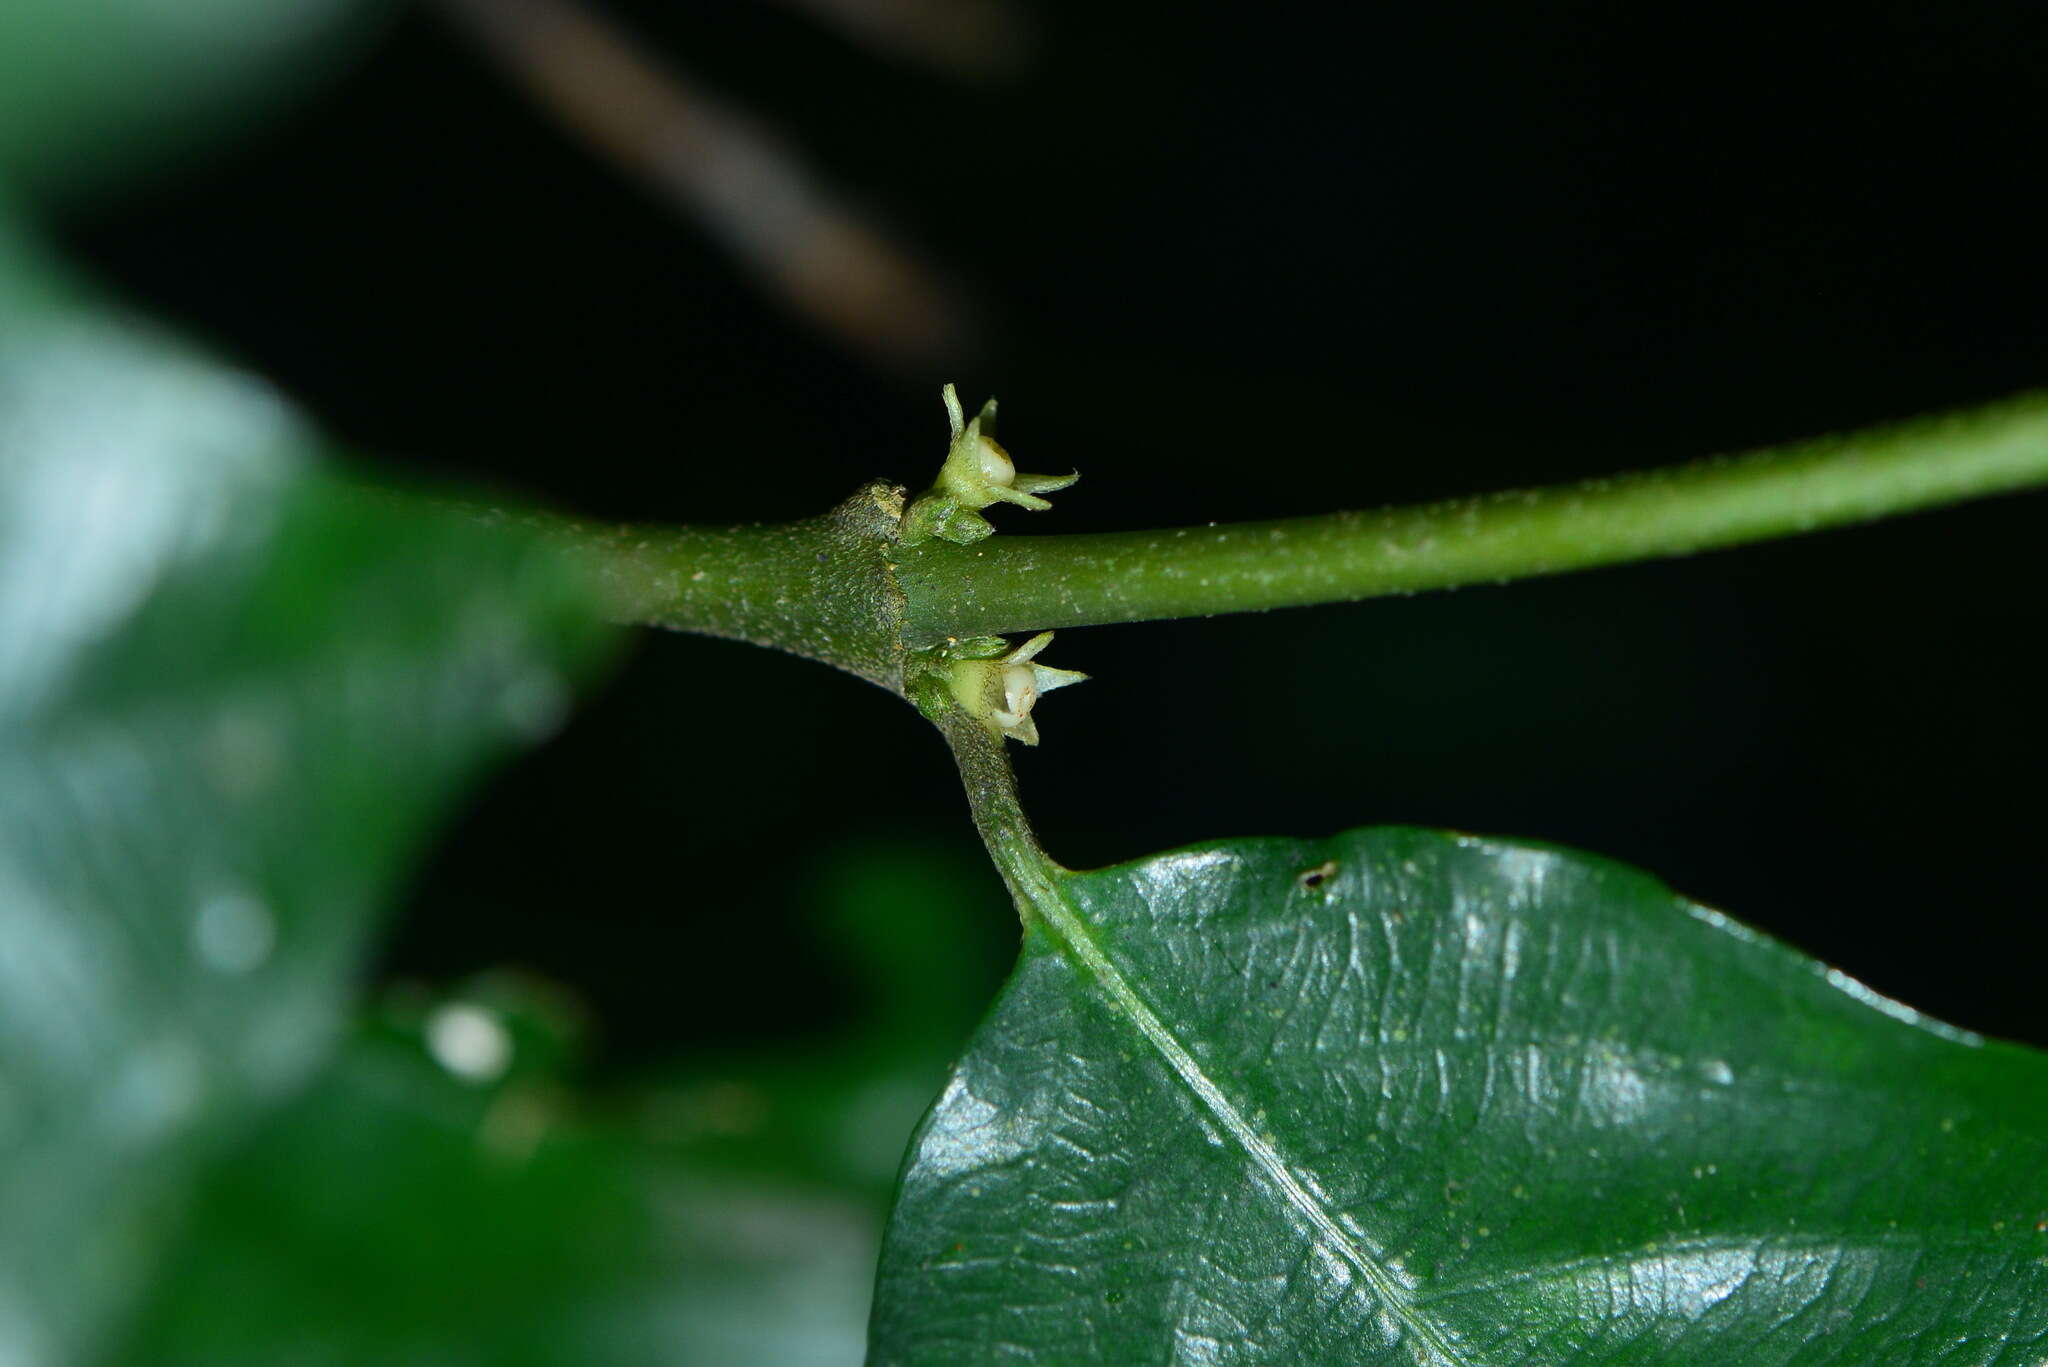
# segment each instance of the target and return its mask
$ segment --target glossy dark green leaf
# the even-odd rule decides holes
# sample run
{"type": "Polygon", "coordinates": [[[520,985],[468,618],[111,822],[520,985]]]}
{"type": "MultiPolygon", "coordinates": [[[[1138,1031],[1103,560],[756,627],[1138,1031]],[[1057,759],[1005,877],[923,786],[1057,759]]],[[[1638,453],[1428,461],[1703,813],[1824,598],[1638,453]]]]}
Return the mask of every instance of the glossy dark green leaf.
{"type": "Polygon", "coordinates": [[[886,1242],[869,1358],[876,1364],[1781,1364],[2038,1364],[2048,1357],[2048,1056],[1943,1028],[1619,865],[1541,847],[1400,829],[1355,832],[1324,842],[1248,839],[1059,879],[1071,925],[1031,929],[1020,965],[916,1138],[886,1242]]]}
{"type": "Polygon", "coordinates": [[[352,1367],[366,1363],[415,1363],[446,1367],[689,1367],[846,1367],[859,1362],[881,1218],[875,1197],[704,1162],[673,1107],[701,1103],[702,1134],[761,1123],[769,1094],[737,1079],[665,1106],[627,1108],[633,1122],[593,1120],[541,1073],[477,1074],[452,1022],[485,1031],[497,1008],[455,999],[428,1012],[424,1048],[396,1033],[369,1038],[208,1183],[178,1254],[118,1360],[127,1367],[352,1367]]]}
{"type": "Polygon", "coordinates": [[[483,758],[547,730],[599,636],[584,590],[522,540],[402,500],[348,489],[315,468],[315,443],[264,385],[193,355],[144,327],[81,303],[25,245],[0,238],[0,1362],[25,1367],[78,1362],[112,1331],[160,1250],[186,1185],[206,1158],[313,1073],[337,1034],[375,915],[432,822],[483,758]]]}

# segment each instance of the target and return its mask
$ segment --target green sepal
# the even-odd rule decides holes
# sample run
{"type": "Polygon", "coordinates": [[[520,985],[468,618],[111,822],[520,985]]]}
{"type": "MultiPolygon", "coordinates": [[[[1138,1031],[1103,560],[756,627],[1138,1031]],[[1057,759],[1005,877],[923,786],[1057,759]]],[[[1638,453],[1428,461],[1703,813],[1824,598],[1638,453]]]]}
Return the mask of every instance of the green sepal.
{"type": "Polygon", "coordinates": [[[999,638],[974,638],[950,644],[935,654],[940,666],[934,671],[944,680],[950,699],[994,734],[1034,746],[1040,742],[1032,712],[1040,695],[1088,679],[1088,674],[1037,664],[1035,657],[1052,641],[1054,632],[1041,632],[1015,648],[999,638]],[[990,643],[1003,647],[1003,653],[991,654],[990,643]]]}
{"type": "Polygon", "coordinates": [[[948,455],[932,487],[914,501],[903,518],[901,541],[910,546],[934,537],[957,545],[970,545],[991,535],[994,529],[978,511],[1000,501],[1035,511],[1046,511],[1052,505],[1040,495],[1070,486],[1079,478],[1078,471],[1063,475],[1020,473],[994,435],[998,402],[990,397],[973,419],[966,419],[953,385],[942,389],[951,435],[948,455]]]}

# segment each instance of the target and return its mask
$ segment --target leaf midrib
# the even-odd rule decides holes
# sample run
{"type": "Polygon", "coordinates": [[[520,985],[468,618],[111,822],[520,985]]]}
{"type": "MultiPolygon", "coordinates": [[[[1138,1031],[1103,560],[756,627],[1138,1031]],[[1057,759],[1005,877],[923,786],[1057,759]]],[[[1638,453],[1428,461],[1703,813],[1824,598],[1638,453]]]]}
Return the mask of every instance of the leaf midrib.
{"type": "Polygon", "coordinates": [[[1068,957],[1094,979],[1112,1007],[1155,1050],[1174,1075],[1281,1195],[1294,1216],[1307,1224],[1321,1242],[1350,1265],[1378,1299],[1379,1307],[1425,1344],[1447,1367],[1479,1367],[1459,1351],[1448,1328],[1423,1308],[1401,1278],[1360,1243],[1332,1209],[1305,1184],[1271,1140],[1261,1135],[1221,1087],[1211,1078],[1097,942],[1077,908],[1062,894],[1056,880],[1066,875],[1035,867],[1017,881],[1068,957]]]}

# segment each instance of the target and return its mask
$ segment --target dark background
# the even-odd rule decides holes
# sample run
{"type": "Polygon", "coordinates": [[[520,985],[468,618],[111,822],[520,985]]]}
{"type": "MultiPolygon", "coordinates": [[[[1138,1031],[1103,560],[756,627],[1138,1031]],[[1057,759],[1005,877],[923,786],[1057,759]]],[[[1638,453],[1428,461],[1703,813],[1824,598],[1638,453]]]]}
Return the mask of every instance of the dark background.
{"type": "MultiPolygon", "coordinates": [[[[69,217],[67,245],[136,300],[280,382],[353,452],[389,471],[482,483],[605,518],[719,522],[809,515],[876,473],[921,485],[944,453],[940,382],[1004,400],[1004,439],[1024,467],[1086,474],[1042,519],[996,511],[1004,527],[1073,531],[1308,513],[1605,473],[1985,401],[2048,381],[2048,283],[2039,179],[2048,138],[2048,12],[2036,4],[1299,6],[1031,3],[1037,56],[1016,80],[976,87],[862,50],[797,12],[754,0],[612,6],[652,50],[773,126],[827,178],[975,292],[979,344],[910,365],[881,363],[792,316],[703,231],[560,131],[430,11],[401,14],[355,65],[207,165],[69,217]]],[[[1923,1009],[1978,1030],[2045,1043],[2040,560],[2048,497],[2034,494],[1771,546],[1495,589],[1233,619],[1064,632],[1050,659],[1097,679],[1044,705],[1045,748],[1019,756],[1026,797],[1055,856],[1086,867],[1208,838],[1414,822],[1551,840],[1633,862],[1923,1009]]],[[[712,640],[647,635],[552,744],[498,775],[423,870],[388,951],[387,972],[440,978],[514,962],[575,986],[602,1025],[602,1064],[812,1033],[859,1009],[860,986],[818,911],[880,867],[957,892],[982,941],[931,949],[930,975],[995,984],[1015,930],[935,736],[900,702],[815,665],[712,640]]]]}

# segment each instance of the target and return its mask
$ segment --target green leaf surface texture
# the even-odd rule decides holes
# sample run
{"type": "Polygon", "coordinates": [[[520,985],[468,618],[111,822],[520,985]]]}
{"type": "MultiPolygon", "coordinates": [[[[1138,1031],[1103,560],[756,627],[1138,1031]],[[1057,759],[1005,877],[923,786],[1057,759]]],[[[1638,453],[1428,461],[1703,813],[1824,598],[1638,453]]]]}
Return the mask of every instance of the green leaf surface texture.
{"type": "Polygon", "coordinates": [[[1055,875],[1056,904],[1032,920],[1018,966],[914,1140],[885,1244],[870,1340],[870,1363],[1369,1364],[1529,1367],[1539,1364],[2040,1364],[2048,1354],[2048,1056],[1938,1025],[1624,866],[1542,846],[1394,828],[1327,839],[1219,842],[1091,873],[1055,875]]]}
{"type": "Polygon", "coordinates": [[[535,545],[403,499],[351,489],[317,470],[315,443],[268,388],[111,312],[77,305],[24,245],[0,241],[0,1364],[39,1367],[89,1360],[148,1276],[198,1168],[314,1073],[349,1017],[348,999],[379,910],[432,822],[483,759],[547,731],[601,639],[586,590],[535,545]]]}

